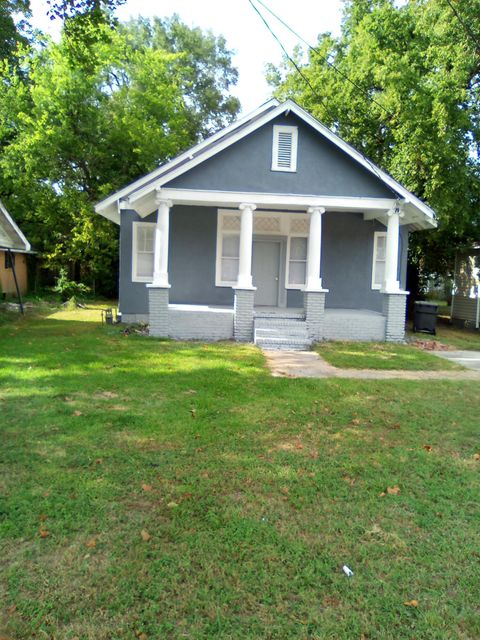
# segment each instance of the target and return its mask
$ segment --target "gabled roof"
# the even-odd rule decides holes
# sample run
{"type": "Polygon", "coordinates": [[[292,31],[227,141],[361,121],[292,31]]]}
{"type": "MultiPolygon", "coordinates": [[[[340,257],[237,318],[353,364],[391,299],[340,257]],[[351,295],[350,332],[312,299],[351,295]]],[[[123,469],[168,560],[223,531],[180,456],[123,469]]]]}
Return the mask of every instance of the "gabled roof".
{"type": "Polygon", "coordinates": [[[13,251],[24,252],[28,252],[31,250],[31,246],[20,229],[15,222],[1,201],[0,202],[0,249],[9,249],[13,251]]]}
{"type": "Polygon", "coordinates": [[[392,198],[401,198],[423,221],[422,228],[436,227],[434,211],[427,205],[367,158],[290,99],[280,104],[276,99],[272,99],[261,106],[255,111],[225,128],[143,177],[111,195],[97,204],[95,208],[96,212],[119,224],[119,207],[136,209],[147,196],[175,178],[185,173],[284,113],[291,112],[336,146],[384,183],[392,192],[392,198]]]}

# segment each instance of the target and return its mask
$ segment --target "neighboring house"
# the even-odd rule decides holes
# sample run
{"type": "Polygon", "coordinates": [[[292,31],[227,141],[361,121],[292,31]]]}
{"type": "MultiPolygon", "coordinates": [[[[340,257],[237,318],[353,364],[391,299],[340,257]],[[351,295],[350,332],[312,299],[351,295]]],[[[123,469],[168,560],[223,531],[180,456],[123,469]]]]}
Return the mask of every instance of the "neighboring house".
{"type": "Polygon", "coordinates": [[[460,252],[456,255],[454,281],[451,309],[451,319],[453,323],[473,328],[479,329],[480,325],[480,243],[472,247],[469,251],[460,252]]]}
{"type": "Polygon", "coordinates": [[[0,200],[0,297],[23,294],[27,291],[27,268],[26,253],[30,252],[31,246],[0,200]]]}
{"type": "Polygon", "coordinates": [[[106,198],[96,206],[96,212],[120,225],[120,264],[119,305],[124,322],[149,321],[151,335],[187,339],[234,339],[268,346],[305,347],[312,341],[325,339],[400,340],[404,338],[408,236],[411,231],[436,228],[434,211],[296,104],[273,100],[137,181],[106,198]]]}

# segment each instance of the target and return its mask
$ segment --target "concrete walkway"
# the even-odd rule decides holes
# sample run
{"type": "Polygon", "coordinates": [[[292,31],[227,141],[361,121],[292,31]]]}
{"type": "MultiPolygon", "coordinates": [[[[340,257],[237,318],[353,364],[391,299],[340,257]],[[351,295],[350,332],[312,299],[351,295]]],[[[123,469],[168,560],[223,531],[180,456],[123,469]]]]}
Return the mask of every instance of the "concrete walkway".
{"type": "Polygon", "coordinates": [[[480,372],[480,351],[456,350],[458,351],[432,351],[432,353],[437,356],[451,361],[469,369],[480,372]]]}
{"type": "Polygon", "coordinates": [[[347,369],[339,369],[329,364],[314,351],[294,351],[264,350],[268,366],[273,376],[279,377],[310,378],[340,378],[363,379],[395,379],[418,380],[480,380],[480,370],[458,371],[419,371],[395,370],[347,369]]]}

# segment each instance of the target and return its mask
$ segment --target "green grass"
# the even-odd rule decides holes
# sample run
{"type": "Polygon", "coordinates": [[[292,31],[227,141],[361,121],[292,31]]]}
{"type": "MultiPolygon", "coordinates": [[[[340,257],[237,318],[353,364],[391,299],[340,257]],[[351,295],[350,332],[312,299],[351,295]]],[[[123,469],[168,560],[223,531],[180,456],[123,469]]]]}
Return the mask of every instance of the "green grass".
{"type": "Polygon", "coordinates": [[[119,329],[92,322],[98,313],[57,312],[48,317],[22,319],[0,326],[0,387],[1,433],[0,464],[0,634],[14,640],[34,638],[77,639],[358,639],[479,639],[479,530],[478,383],[472,382],[357,381],[271,378],[265,370],[263,356],[254,347],[229,344],[174,343],[120,334],[119,329]],[[348,579],[340,569],[346,563],[356,574],[348,579]],[[380,495],[398,485],[401,493],[380,495]],[[417,599],[418,607],[404,605],[417,599]]]}
{"type": "Polygon", "coordinates": [[[401,344],[379,343],[345,342],[331,341],[316,344],[315,349],[319,355],[332,365],[339,368],[397,370],[427,370],[460,369],[457,365],[421,350],[415,347],[401,344]]]}
{"type": "MultiPolygon", "coordinates": [[[[439,323],[437,326],[437,336],[432,337],[439,341],[461,350],[480,350],[480,331],[467,330],[446,325],[439,323]]],[[[417,336],[423,338],[422,334],[412,334],[413,336],[417,336]]]]}

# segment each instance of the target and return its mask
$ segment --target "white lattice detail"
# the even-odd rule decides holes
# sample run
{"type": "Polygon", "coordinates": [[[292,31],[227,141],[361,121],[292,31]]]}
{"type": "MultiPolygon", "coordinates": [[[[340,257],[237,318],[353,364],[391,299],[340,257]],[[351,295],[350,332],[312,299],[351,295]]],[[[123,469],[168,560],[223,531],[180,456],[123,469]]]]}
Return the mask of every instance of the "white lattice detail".
{"type": "Polygon", "coordinates": [[[227,215],[223,217],[223,225],[222,225],[224,230],[233,230],[235,231],[240,230],[240,223],[241,219],[239,215],[229,216],[231,215],[227,215]]]}
{"type": "Polygon", "coordinates": [[[280,233],[280,220],[276,217],[271,217],[259,216],[254,218],[254,231],[259,232],[267,232],[280,233]]]}
{"type": "Polygon", "coordinates": [[[307,234],[308,232],[308,220],[306,219],[293,219],[291,222],[291,233],[298,233],[307,234]]]}

